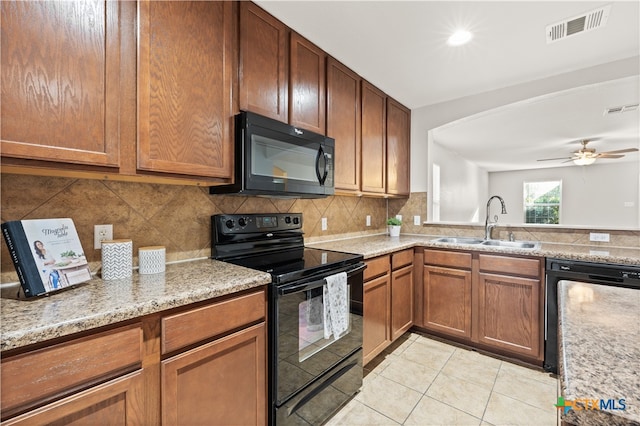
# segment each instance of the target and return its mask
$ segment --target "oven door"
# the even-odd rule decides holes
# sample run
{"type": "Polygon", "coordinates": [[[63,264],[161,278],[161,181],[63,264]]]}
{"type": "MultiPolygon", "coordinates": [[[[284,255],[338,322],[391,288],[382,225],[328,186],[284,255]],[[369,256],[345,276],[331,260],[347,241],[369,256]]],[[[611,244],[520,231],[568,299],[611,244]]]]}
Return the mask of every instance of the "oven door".
{"type": "MultiPolygon", "coordinates": [[[[342,269],[347,273],[347,290],[350,302],[349,323],[346,331],[337,338],[332,335],[325,339],[324,324],[323,297],[324,277],[340,271],[335,271],[305,280],[279,286],[275,289],[273,304],[275,310],[273,320],[276,328],[272,337],[273,351],[272,372],[273,376],[272,389],[275,405],[279,406],[333,368],[360,350],[362,346],[362,292],[364,263],[359,263],[342,269]]],[[[360,383],[363,378],[360,371],[360,383]]]]}

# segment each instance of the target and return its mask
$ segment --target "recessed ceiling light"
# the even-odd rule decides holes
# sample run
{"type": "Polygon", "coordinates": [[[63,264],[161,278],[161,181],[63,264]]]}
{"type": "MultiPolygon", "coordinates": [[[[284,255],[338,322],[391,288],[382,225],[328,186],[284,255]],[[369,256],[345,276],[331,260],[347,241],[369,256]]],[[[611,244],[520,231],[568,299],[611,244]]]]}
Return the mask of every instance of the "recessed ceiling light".
{"type": "Polygon", "coordinates": [[[449,38],[447,43],[452,46],[459,46],[465,44],[470,41],[473,37],[472,33],[466,30],[458,30],[451,36],[449,38]]]}

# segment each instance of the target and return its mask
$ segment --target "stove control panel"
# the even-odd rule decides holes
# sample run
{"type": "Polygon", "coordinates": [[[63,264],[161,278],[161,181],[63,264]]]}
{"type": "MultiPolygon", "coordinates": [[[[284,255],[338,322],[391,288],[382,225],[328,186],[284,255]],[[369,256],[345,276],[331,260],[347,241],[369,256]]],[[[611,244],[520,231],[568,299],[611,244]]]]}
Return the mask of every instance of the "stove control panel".
{"type": "Polygon", "coordinates": [[[214,232],[224,234],[261,233],[302,229],[302,213],[266,213],[264,214],[224,214],[211,216],[214,232]]]}

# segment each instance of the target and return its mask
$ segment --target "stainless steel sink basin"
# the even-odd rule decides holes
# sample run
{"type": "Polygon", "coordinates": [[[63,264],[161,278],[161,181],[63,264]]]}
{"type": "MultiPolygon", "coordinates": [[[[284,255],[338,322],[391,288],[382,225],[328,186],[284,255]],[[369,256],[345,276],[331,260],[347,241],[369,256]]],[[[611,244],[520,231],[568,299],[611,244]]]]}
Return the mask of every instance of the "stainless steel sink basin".
{"type": "Polygon", "coordinates": [[[441,237],[443,238],[438,238],[432,241],[453,244],[480,244],[484,241],[481,239],[469,237],[441,237]]]}
{"type": "Polygon", "coordinates": [[[494,240],[485,240],[480,244],[487,246],[492,246],[509,248],[530,249],[535,249],[539,247],[539,243],[534,242],[522,241],[516,241],[494,240]]]}

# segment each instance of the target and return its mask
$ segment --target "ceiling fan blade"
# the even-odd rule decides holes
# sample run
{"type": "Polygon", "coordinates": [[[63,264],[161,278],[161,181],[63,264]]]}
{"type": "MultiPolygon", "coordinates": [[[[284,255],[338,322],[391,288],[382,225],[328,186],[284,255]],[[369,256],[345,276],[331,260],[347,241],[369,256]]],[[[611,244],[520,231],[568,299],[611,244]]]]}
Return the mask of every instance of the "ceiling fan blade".
{"type": "Polygon", "coordinates": [[[602,153],[597,155],[596,154],[596,158],[623,158],[624,156],[625,155],[619,154],[612,154],[606,153],[602,153]]]}
{"type": "Polygon", "coordinates": [[[536,161],[551,161],[567,159],[571,160],[573,158],[571,157],[561,157],[559,158],[555,158],[539,159],[536,161]]]}
{"type": "Polygon", "coordinates": [[[600,154],[617,154],[634,152],[638,151],[638,148],[628,148],[626,149],[617,150],[611,151],[603,152],[600,154]]]}

